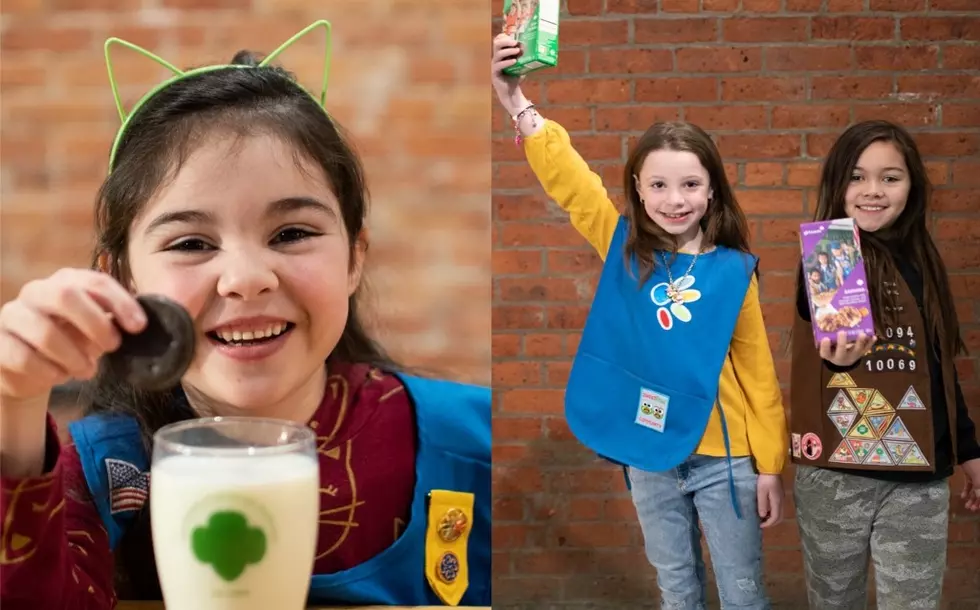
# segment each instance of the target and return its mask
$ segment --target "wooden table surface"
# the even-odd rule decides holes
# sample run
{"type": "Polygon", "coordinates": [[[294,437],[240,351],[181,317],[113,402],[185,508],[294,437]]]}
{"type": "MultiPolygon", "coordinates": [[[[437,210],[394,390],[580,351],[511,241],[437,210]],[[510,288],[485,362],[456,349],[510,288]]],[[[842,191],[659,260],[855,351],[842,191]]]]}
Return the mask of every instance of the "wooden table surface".
{"type": "MultiPolygon", "coordinates": [[[[446,606],[311,606],[306,610],[445,610],[446,606]]],[[[115,610],[166,610],[163,605],[163,602],[120,602],[115,610]]],[[[468,608],[471,610],[491,610],[490,606],[458,606],[461,608],[468,608]]]]}

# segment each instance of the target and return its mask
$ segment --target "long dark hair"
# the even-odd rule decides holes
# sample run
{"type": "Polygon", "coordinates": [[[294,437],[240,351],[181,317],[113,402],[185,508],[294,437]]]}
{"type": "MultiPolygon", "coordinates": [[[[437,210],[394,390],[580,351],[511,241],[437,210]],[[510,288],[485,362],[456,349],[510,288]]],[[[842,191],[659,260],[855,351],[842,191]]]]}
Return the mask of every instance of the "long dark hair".
{"type": "MultiPolygon", "coordinates": [[[[232,64],[253,66],[249,69],[229,68],[199,73],[167,86],[143,104],[133,116],[120,143],[111,172],[100,188],[96,205],[97,241],[93,263],[126,285],[131,277],[126,253],[131,226],[147,202],[166,180],[175,175],[193,150],[217,130],[241,136],[272,133],[294,147],[298,154],[320,167],[338,199],[345,228],[350,237],[351,260],[368,211],[368,197],[361,163],[342,131],[311,96],[298,85],[293,75],[278,66],[257,67],[258,58],[247,50],[235,54],[232,64]]],[[[140,425],[146,451],[151,452],[153,434],[164,425],[196,416],[185,401],[176,400],[181,390],[147,393],[121,382],[102,372],[88,385],[88,412],[125,414],[134,417],[140,425]]],[[[123,572],[117,590],[132,598],[159,599],[159,588],[151,551],[148,509],[144,509],[121,542],[118,566],[123,572]]],[[[327,360],[370,364],[389,371],[397,368],[367,332],[358,307],[360,290],[349,298],[349,313],[341,339],[327,360]]]]}
{"type": "Polygon", "coordinates": [[[938,343],[942,359],[950,362],[956,354],[967,352],[961,334],[947,271],[937,248],[927,229],[931,185],[917,145],[911,135],[899,125],[883,120],[872,120],[858,123],[845,130],[833,145],[823,165],[814,220],[819,221],[846,218],[845,197],[855,166],[866,148],[876,142],[892,143],[903,156],[910,178],[910,188],[905,208],[891,226],[874,232],[860,231],[861,249],[867,266],[872,312],[877,324],[891,325],[895,323],[894,313],[885,307],[885,281],[897,277],[897,269],[891,253],[897,244],[923,277],[924,322],[938,343]]]}
{"type": "Polygon", "coordinates": [[[643,134],[630,153],[624,169],[623,183],[626,200],[626,214],[629,221],[630,231],[625,244],[627,259],[635,258],[641,273],[641,281],[646,282],[656,267],[654,252],[658,250],[677,251],[677,239],[656,224],[647,214],[636,188],[636,177],[648,155],[659,150],[692,152],[707,171],[713,194],[700,224],[706,243],[723,246],[746,253],[750,252],[748,224],[726,175],[720,153],[709,135],[697,125],[684,122],[660,122],[653,125],[643,134]]]}

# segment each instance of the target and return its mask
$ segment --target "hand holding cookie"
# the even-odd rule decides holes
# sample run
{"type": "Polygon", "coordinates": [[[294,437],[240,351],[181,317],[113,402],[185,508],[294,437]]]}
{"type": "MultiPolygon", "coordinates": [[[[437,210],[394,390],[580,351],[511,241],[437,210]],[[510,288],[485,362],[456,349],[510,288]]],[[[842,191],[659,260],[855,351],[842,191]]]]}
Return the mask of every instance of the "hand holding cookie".
{"type": "Polygon", "coordinates": [[[876,336],[869,336],[862,332],[858,336],[856,341],[848,343],[846,331],[840,331],[837,335],[837,341],[834,346],[829,339],[825,338],[820,342],[819,351],[821,358],[839,367],[848,367],[853,365],[862,357],[867,354],[876,341],[876,336]]]}
{"type": "Polygon", "coordinates": [[[122,332],[139,333],[146,324],[146,315],[134,296],[108,274],[86,269],[62,269],[46,278],[30,282],[24,286],[16,299],[5,304],[0,311],[0,396],[9,401],[30,401],[45,397],[53,386],[72,379],[85,380],[96,374],[101,356],[118,348],[122,340],[122,332]]]}

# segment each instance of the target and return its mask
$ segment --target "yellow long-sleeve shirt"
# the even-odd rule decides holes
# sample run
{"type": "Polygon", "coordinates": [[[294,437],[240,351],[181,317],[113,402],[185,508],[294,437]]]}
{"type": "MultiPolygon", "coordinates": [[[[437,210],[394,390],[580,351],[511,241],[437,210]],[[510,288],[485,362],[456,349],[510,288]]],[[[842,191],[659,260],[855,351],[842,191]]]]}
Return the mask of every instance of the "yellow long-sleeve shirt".
{"type": "MultiPolygon", "coordinates": [[[[757,280],[753,275],[734,330],[729,353],[720,376],[719,399],[725,414],[732,456],[753,456],[760,473],[779,474],[787,459],[788,450],[786,417],[762,314],[757,280]]],[[[620,214],[610,199],[598,175],[593,172],[571,144],[568,134],[558,123],[548,120],[540,131],[524,139],[524,150],[531,167],[549,197],[570,214],[571,225],[588,240],[602,259],[606,258],[620,214]]],[[[696,451],[700,455],[725,456],[725,447],[720,416],[717,409],[712,411],[705,433],[696,451]]]]}

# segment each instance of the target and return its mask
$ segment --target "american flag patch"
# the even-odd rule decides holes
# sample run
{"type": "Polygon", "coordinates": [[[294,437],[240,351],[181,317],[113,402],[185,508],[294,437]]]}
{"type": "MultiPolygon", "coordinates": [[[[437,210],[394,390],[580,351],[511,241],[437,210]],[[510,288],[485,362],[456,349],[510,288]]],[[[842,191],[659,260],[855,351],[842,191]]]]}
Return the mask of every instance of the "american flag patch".
{"type": "Polygon", "coordinates": [[[105,461],[107,470],[110,495],[110,510],[111,514],[140,510],[147,501],[149,492],[149,472],[142,472],[138,467],[131,463],[117,459],[107,458],[105,461]]]}

